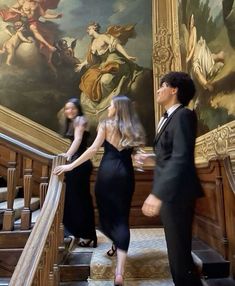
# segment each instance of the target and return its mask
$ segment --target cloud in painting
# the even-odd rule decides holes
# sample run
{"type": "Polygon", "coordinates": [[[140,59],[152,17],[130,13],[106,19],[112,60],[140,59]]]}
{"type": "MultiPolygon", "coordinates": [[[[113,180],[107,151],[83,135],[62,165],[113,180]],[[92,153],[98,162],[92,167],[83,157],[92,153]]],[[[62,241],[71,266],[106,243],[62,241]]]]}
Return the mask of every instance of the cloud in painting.
{"type": "Polygon", "coordinates": [[[138,57],[138,64],[149,67],[151,68],[152,38],[152,24],[151,7],[152,0],[148,0],[144,1],[140,0],[72,0],[68,1],[66,0],[61,0],[57,9],[64,14],[59,24],[60,28],[63,32],[63,36],[67,38],[78,39],[77,45],[75,53],[80,58],[84,58],[86,54],[87,48],[90,40],[86,32],[86,28],[89,23],[94,21],[99,23],[101,26],[101,32],[105,32],[108,26],[112,24],[136,24],[137,38],[129,40],[126,46],[128,53],[138,57]]]}

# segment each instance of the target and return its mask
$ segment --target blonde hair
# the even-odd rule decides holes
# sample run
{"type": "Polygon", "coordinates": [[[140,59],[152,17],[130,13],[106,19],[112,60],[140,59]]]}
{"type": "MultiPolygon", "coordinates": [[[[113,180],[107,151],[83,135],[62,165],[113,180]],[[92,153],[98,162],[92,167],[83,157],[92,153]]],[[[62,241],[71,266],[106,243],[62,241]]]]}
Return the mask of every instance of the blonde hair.
{"type": "Polygon", "coordinates": [[[119,144],[120,146],[125,147],[134,147],[143,146],[145,143],[146,136],[145,135],[144,129],[139,119],[132,102],[131,101],[127,96],[123,95],[114,96],[112,100],[116,111],[115,116],[115,122],[117,123],[117,127],[120,133],[121,137],[119,144]]]}

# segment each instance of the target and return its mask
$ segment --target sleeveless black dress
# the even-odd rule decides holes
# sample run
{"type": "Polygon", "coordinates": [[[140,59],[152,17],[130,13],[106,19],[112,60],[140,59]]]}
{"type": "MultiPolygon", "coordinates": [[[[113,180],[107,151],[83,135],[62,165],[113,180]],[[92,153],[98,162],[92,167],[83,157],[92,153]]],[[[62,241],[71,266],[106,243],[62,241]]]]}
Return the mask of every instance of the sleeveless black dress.
{"type": "Polygon", "coordinates": [[[95,189],[96,198],[99,214],[101,230],[105,235],[111,239],[117,248],[127,251],[129,246],[130,239],[129,220],[129,215],[132,197],[134,190],[134,173],[131,156],[133,149],[131,148],[120,151],[107,141],[105,139],[104,146],[104,154],[99,167],[95,189]]]}
{"type": "MultiPolygon", "coordinates": [[[[64,215],[63,222],[67,230],[73,235],[78,238],[90,239],[94,239],[96,236],[94,215],[94,211],[92,199],[90,192],[90,178],[92,170],[92,164],[90,159],[79,166],[75,168],[71,171],[65,173],[66,189],[65,198],[64,215]]],[[[86,150],[87,146],[87,140],[90,132],[85,131],[83,135],[82,141],[77,152],[73,155],[72,160],[73,161],[77,158],[86,150]]],[[[72,142],[74,138],[70,136],[72,142]]]]}

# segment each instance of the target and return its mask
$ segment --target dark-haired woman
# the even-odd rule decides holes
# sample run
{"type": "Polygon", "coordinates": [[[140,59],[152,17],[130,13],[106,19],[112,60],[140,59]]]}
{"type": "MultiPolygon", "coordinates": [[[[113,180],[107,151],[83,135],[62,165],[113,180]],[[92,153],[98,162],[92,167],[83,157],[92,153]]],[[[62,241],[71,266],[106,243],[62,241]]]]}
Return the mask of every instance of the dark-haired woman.
{"type": "MultiPolygon", "coordinates": [[[[64,212],[64,216],[63,220],[66,231],[78,239],[80,239],[79,246],[90,246],[97,247],[97,240],[95,228],[94,211],[92,199],[90,192],[90,177],[92,170],[92,164],[90,160],[86,160],[81,165],[66,173],[65,180],[66,178],[66,188],[64,212]]],[[[83,114],[79,100],[76,98],[71,98],[65,103],[64,110],[65,122],[63,136],[70,139],[72,142],[68,150],[64,155],[66,156],[68,161],[75,161],[87,148],[87,141],[89,136],[88,123],[83,114]]],[[[70,247],[72,247],[71,243],[70,247]]]]}
{"type": "Polygon", "coordinates": [[[114,251],[117,251],[117,262],[114,281],[114,285],[123,285],[123,277],[126,258],[130,240],[129,215],[132,197],[134,190],[134,172],[132,162],[132,156],[133,148],[142,146],[145,140],[145,136],[142,126],[139,121],[129,98],[125,96],[114,96],[108,110],[108,119],[99,124],[97,136],[92,145],[76,160],[72,164],[59,166],[55,168],[54,173],[58,175],[71,170],[80,165],[87,160],[93,157],[104,142],[104,154],[98,172],[95,190],[100,219],[101,229],[105,235],[113,241],[114,251]]]}

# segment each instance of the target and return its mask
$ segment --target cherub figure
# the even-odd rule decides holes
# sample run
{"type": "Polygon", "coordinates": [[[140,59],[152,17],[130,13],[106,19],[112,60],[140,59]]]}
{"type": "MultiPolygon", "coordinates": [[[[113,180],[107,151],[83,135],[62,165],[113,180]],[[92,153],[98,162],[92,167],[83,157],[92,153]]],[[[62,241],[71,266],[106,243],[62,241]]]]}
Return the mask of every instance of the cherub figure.
{"type": "MultiPolygon", "coordinates": [[[[34,0],[18,0],[17,3],[10,7],[10,11],[20,14],[20,16],[25,18],[29,27],[29,28],[32,32],[34,36],[40,43],[48,48],[50,52],[53,52],[57,49],[47,41],[40,31],[39,22],[40,24],[39,18],[41,17],[48,20],[53,19],[57,19],[62,17],[62,14],[52,14],[47,12],[47,8],[52,8],[46,4],[50,1],[34,0]]],[[[58,4],[59,1],[54,1],[58,4]]]]}
{"type": "Polygon", "coordinates": [[[9,29],[6,30],[10,37],[9,39],[4,42],[2,49],[0,49],[0,54],[2,54],[6,53],[7,55],[6,64],[10,66],[12,64],[15,52],[19,45],[23,42],[28,43],[32,43],[32,41],[31,40],[26,38],[22,33],[25,28],[22,22],[20,21],[18,21],[14,23],[14,26],[15,32],[11,33],[9,29]]]}

